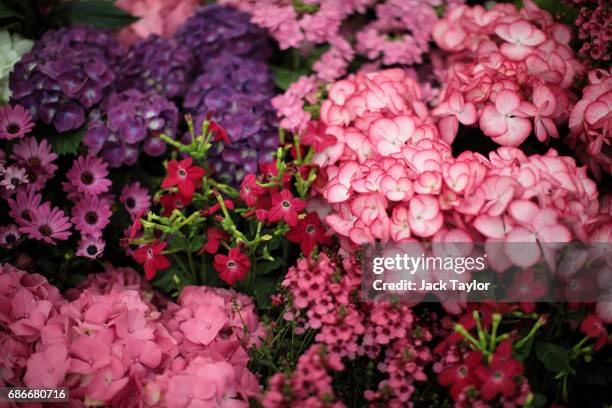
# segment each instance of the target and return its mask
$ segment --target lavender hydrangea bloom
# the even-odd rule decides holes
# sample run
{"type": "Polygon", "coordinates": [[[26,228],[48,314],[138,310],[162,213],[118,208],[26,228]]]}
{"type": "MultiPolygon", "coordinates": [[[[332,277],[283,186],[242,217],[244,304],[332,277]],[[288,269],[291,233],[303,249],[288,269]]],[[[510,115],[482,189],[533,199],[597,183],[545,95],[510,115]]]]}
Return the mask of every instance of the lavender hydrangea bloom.
{"type": "Polygon", "coordinates": [[[270,55],[271,51],[266,31],[250,22],[250,16],[246,13],[227,7],[219,5],[208,5],[198,9],[194,15],[188,19],[182,27],[176,32],[175,37],[180,43],[189,47],[194,53],[201,66],[205,68],[209,65],[210,59],[217,56],[224,51],[236,55],[264,60],[270,55]]]}
{"type": "Polygon", "coordinates": [[[211,70],[199,76],[185,96],[184,107],[194,116],[196,129],[200,126],[203,119],[208,115],[226,129],[232,143],[226,145],[219,143],[211,153],[210,161],[218,177],[231,184],[235,185],[240,182],[246,173],[257,171],[258,164],[273,160],[272,154],[278,146],[278,132],[276,126],[276,114],[269,100],[275,95],[272,77],[265,63],[224,53],[210,61],[211,70]]]}
{"type": "Polygon", "coordinates": [[[100,154],[111,167],[118,167],[122,165],[133,165],[137,160],[141,149],[150,156],[158,156],[164,153],[167,145],[158,137],[162,133],[174,138],[177,130],[179,116],[177,107],[171,102],[155,92],[143,93],[137,90],[133,89],[123,92],[110,94],[102,103],[99,109],[92,112],[86,134],[83,141],[91,153],[95,155],[100,154]]]}
{"type": "Polygon", "coordinates": [[[47,32],[35,45],[30,53],[25,54],[15,66],[9,78],[13,102],[28,108],[34,120],[41,119],[45,124],[53,125],[58,132],[64,132],[79,128],[84,124],[87,113],[98,104],[109,91],[116,75],[113,68],[121,54],[120,46],[114,41],[110,32],[85,26],[74,26],[47,32]]]}
{"type": "Polygon", "coordinates": [[[118,70],[119,78],[117,88],[123,90],[134,88],[144,92],[154,90],[169,99],[173,99],[184,95],[193,78],[195,63],[191,50],[174,39],[163,38],[156,35],[151,35],[146,39],[136,43],[130,48],[125,56],[121,61],[118,70]]]}

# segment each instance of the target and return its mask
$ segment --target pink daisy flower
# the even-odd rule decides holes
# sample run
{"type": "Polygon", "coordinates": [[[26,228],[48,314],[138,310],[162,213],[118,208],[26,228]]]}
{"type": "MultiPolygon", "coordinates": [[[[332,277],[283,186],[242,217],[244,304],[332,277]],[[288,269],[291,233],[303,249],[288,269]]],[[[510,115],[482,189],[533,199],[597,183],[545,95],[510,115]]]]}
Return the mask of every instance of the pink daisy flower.
{"type": "Polygon", "coordinates": [[[19,105],[11,106],[7,105],[7,106],[0,107],[0,139],[10,140],[18,138],[22,138],[31,131],[34,126],[29,113],[26,109],[19,105]]]}
{"type": "Polygon", "coordinates": [[[8,199],[9,211],[9,216],[15,220],[18,224],[22,225],[31,220],[31,213],[37,209],[40,206],[42,198],[40,194],[37,194],[35,190],[31,188],[28,188],[24,191],[18,191],[14,199],[8,199]]]}
{"type": "Polygon", "coordinates": [[[102,238],[88,234],[86,234],[81,240],[78,247],[76,255],[92,259],[95,259],[101,255],[104,250],[105,246],[105,242],[102,238]]]}
{"type": "Polygon", "coordinates": [[[68,231],[71,226],[68,217],[66,217],[63,211],[56,207],[52,208],[50,203],[45,203],[34,210],[31,215],[32,219],[19,229],[21,233],[27,233],[30,238],[43,241],[51,245],[55,245],[55,240],[66,240],[72,233],[68,231]]]}
{"type": "Polygon", "coordinates": [[[53,176],[58,167],[52,162],[57,159],[57,155],[52,152],[50,145],[45,138],[39,142],[33,137],[28,137],[18,142],[13,148],[11,158],[21,165],[26,167],[30,184],[37,190],[44,186],[45,182],[53,176]]]}
{"type": "Polygon", "coordinates": [[[28,183],[28,178],[26,169],[13,165],[5,169],[2,180],[0,180],[0,186],[4,187],[7,190],[14,190],[19,186],[28,183]]]}
{"type": "Polygon", "coordinates": [[[0,246],[6,248],[12,248],[17,245],[19,240],[21,237],[21,233],[16,225],[9,225],[0,227],[0,246]]]}
{"type": "Polygon", "coordinates": [[[108,202],[97,197],[91,196],[85,196],[75,206],[72,211],[73,216],[71,220],[76,229],[80,231],[82,235],[89,234],[96,237],[101,236],[103,229],[108,225],[111,214],[110,207],[108,202]]]}
{"type": "Polygon", "coordinates": [[[119,201],[123,204],[133,220],[136,217],[149,209],[151,204],[151,198],[146,188],[142,187],[138,181],[124,187],[119,201]]]}
{"type": "Polygon", "coordinates": [[[100,158],[89,155],[87,156],[81,156],[74,161],[72,167],[67,173],[67,177],[70,183],[81,193],[92,195],[98,195],[107,192],[113,183],[105,177],[108,175],[107,164],[100,158]]]}

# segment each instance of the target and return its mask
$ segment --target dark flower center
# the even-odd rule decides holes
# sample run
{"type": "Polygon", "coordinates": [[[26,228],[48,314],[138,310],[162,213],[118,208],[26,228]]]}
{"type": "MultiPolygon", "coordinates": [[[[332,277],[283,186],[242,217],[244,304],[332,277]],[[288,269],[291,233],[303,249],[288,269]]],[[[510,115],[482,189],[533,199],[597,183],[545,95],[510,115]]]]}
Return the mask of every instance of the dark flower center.
{"type": "Polygon", "coordinates": [[[52,235],[52,230],[50,226],[46,225],[41,225],[38,230],[43,236],[48,237],[52,235]]]}
{"type": "Polygon", "coordinates": [[[286,208],[289,208],[290,206],[290,202],[288,200],[284,200],[282,203],[282,206],[286,208]]]}
{"type": "Polygon", "coordinates": [[[21,129],[19,125],[16,123],[9,123],[6,128],[8,133],[13,135],[19,133],[20,129],[21,129]]]}
{"type": "Polygon", "coordinates": [[[81,176],[81,180],[83,183],[88,185],[93,183],[94,179],[94,178],[93,174],[89,171],[85,171],[81,176]]]}
{"type": "Polygon", "coordinates": [[[315,227],[312,225],[308,225],[306,228],[306,232],[309,234],[311,234],[315,231],[315,227]]]}
{"type": "Polygon", "coordinates": [[[460,367],[458,371],[460,376],[462,377],[466,377],[468,372],[467,368],[463,366],[461,367],[460,367]]]}
{"type": "Polygon", "coordinates": [[[98,220],[98,216],[96,212],[91,211],[87,213],[86,212],[85,219],[88,224],[95,224],[98,220]]]}
{"type": "Polygon", "coordinates": [[[92,256],[96,254],[97,252],[97,247],[94,245],[89,245],[86,250],[87,253],[92,256]]]}
{"type": "Polygon", "coordinates": [[[236,262],[231,260],[227,262],[227,267],[231,268],[235,268],[236,266],[236,262]]]}
{"type": "Polygon", "coordinates": [[[13,234],[8,234],[5,238],[5,242],[8,244],[14,243],[17,239],[17,237],[13,234]]]}
{"type": "Polygon", "coordinates": [[[178,175],[181,177],[185,177],[186,175],[186,171],[183,169],[179,169],[178,171],[178,175]]]}
{"type": "Polygon", "coordinates": [[[24,210],[21,214],[21,218],[25,219],[23,220],[31,221],[31,219],[30,214],[28,210],[24,210]]]}
{"type": "Polygon", "coordinates": [[[21,180],[17,177],[13,177],[12,179],[11,177],[11,184],[15,186],[18,186],[20,184],[21,180]]]}
{"type": "Polygon", "coordinates": [[[131,197],[128,197],[126,201],[126,206],[129,208],[134,208],[135,204],[135,200],[131,197]]]}
{"type": "Polygon", "coordinates": [[[40,166],[41,162],[41,160],[37,157],[33,157],[27,160],[27,164],[31,167],[36,167],[40,166]]]}
{"type": "Polygon", "coordinates": [[[496,372],[492,374],[494,375],[492,377],[496,380],[501,380],[503,378],[503,374],[501,372],[497,371],[496,372]]]}

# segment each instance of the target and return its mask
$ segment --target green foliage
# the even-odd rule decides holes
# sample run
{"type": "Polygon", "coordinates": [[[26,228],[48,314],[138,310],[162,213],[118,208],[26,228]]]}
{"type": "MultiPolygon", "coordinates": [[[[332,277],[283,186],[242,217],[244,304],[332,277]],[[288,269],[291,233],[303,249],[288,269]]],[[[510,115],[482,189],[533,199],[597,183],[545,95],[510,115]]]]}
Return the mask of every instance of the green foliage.
{"type": "Polygon", "coordinates": [[[100,28],[117,29],[129,25],[138,20],[138,19],[125,11],[116,7],[113,2],[102,0],[73,0],[61,2],[53,8],[53,13],[56,18],[69,24],[85,24],[100,28]]]}
{"type": "Polygon", "coordinates": [[[79,129],[74,131],[60,134],[53,134],[48,138],[54,152],[59,155],[76,154],[78,151],[81,141],[83,138],[86,129],[85,125],[79,129]]]}

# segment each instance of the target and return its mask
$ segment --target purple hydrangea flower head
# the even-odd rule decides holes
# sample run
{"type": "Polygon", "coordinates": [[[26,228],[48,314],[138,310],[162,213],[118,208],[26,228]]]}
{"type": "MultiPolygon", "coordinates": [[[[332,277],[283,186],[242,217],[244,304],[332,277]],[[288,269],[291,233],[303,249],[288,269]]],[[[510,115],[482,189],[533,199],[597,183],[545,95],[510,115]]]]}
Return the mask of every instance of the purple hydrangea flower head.
{"type": "Polygon", "coordinates": [[[118,70],[119,75],[118,84],[118,89],[123,90],[134,88],[144,92],[154,90],[169,99],[183,97],[193,78],[193,73],[195,66],[195,61],[190,49],[172,38],[163,38],[156,35],[151,35],[146,39],[135,43],[120,62],[118,70]]]}
{"type": "Polygon", "coordinates": [[[219,5],[208,5],[198,9],[194,15],[187,20],[174,36],[178,41],[190,48],[195,55],[198,62],[204,67],[209,63],[210,59],[225,51],[235,55],[265,60],[271,53],[268,36],[265,30],[250,22],[250,15],[232,8],[219,5]]]}
{"type": "Polygon", "coordinates": [[[142,149],[149,156],[158,156],[164,153],[167,145],[159,138],[159,134],[165,134],[171,137],[175,137],[177,130],[179,115],[178,109],[174,104],[155,92],[152,91],[145,93],[132,89],[127,91],[111,94],[101,103],[100,108],[92,112],[87,130],[83,142],[91,154],[96,155],[100,154],[111,167],[116,167],[135,164],[142,149]]]}
{"type": "Polygon", "coordinates": [[[85,26],[80,25],[49,31],[38,41],[30,52],[24,55],[14,68],[9,79],[13,101],[27,108],[35,121],[39,119],[47,124],[53,125],[58,132],[65,132],[79,128],[84,124],[87,113],[97,105],[110,90],[116,75],[114,67],[122,53],[120,47],[109,32],[85,26]]]}
{"type": "Polygon", "coordinates": [[[184,108],[194,116],[196,129],[200,127],[203,120],[208,115],[226,130],[231,142],[227,144],[219,143],[211,152],[210,161],[218,177],[231,184],[235,185],[240,182],[246,173],[256,171],[259,163],[269,162],[273,159],[272,154],[278,146],[278,135],[276,113],[270,101],[274,94],[274,87],[272,77],[265,63],[258,61],[224,53],[210,61],[210,70],[199,76],[186,94],[184,101],[184,108]]]}

